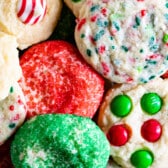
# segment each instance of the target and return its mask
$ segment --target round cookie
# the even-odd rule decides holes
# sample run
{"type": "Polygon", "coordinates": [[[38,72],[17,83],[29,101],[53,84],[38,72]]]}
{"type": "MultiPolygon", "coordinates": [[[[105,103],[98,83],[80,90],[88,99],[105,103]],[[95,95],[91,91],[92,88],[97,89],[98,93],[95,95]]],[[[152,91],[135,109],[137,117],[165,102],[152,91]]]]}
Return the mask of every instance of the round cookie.
{"type": "MultiPolygon", "coordinates": [[[[78,48],[85,60],[106,78],[113,82],[120,83],[145,83],[156,77],[160,76],[167,70],[168,64],[168,33],[167,29],[168,25],[168,3],[164,0],[159,1],[151,0],[152,1],[136,0],[121,1],[115,0],[105,0],[101,1],[97,0],[87,0],[82,5],[78,18],[78,21],[75,30],[75,38],[78,48]]],[[[74,3],[72,0],[72,6],[74,3]]]]}
{"type": "Polygon", "coordinates": [[[103,133],[100,129],[91,119],[83,117],[67,114],[46,114],[37,116],[26,122],[19,130],[15,135],[14,139],[11,146],[11,158],[13,163],[15,167],[20,168],[26,167],[33,168],[37,167],[44,168],[51,168],[55,167],[60,168],[67,168],[78,167],[82,168],[86,167],[91,168],[105,168],[107,164],[109,156],[109,144],[106,138],[103,133]]]}
{"type": "Polygon", "coordinates": [[[93,117],[99,106],[104,92],[104,81],[102,77],[98,74],[90,67],[89,67],[81,57],[77,49],[72,45],[64,41],[54,40],[56,41],[47,41],[40,44],[35,45],[27,50],[20,58],[20,63],[23,73],[24,78],[19,82],[24,92],[27,106],[28,118],[38,114],[53,113],[67,113],[90,117],[93,117]]]}
{"type": "Polygon", "coordinates": [[[26,116],[25,101],[24,96],[20,87],[18,84],[19,83],[15,83],[11,86],[10,90],[9,95],[4,99],[0,101],[0,139],[0,145],[4,143],[16,130],[23,122],[26,116]]]}
{"type": "Polygon", "coordinates": [[[16,49],[18,45],[14,36],[5,34],[6,33],[0,32],[0,101],[7,97],[9,93],[10,87],[21,78],[22,73],[21,70],[19,63],[19,57],[17,49],[16,49]]]}
{"type": "Polygon", "coordinates": [[[127,168],[147,168],[149,167],[154,168],[163,167],[167,167],[167,162],[168,154],[166,146],[168,145],[168,114],[167,116],[168,108],[168,79],[157,78],[157,79],[151,81],[146,84],[137,85],[125,84],[115,87],[108,91],[102,104],[100,108],[100,112],[98,118],[98,124],[102,129],[106,135],[111,145],[111,155],[116,162],[122,167],[127,168]]]}
{"type": "Polygon", "coordinates": [[[54,29],[56,25],[60,15],[62,7],[62,1],[60,0],[7,0],[2,0],[0,3],[0,31],[16,36],[18,44],[20,49],[24,49],[34,44],[47,39],[50,36],[54,29]]]}

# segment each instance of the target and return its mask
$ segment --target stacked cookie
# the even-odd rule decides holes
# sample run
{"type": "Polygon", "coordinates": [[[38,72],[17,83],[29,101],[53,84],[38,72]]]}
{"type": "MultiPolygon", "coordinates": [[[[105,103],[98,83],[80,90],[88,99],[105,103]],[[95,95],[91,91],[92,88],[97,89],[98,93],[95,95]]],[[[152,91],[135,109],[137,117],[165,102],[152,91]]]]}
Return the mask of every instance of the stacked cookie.
{"type": "Polygon", "coordinates": [[[9,1],[0,1],[0,38],[2,58],[1,86],[0,93],[1,113],[0,145],[6,140],[15,132],[14,138],[12,138],[11,150],[11,159],[14,167],[18,168],[29,167],[51,168],[56,167],[74,167],[105,168],[109,158],[109,143],[104,134],[98,126],[92,120],[101,102],[104,92],[104,79],[93,69],[85,62],[75,46],[67,42],[59,40],[46,41],[54,30],[60,17],[62,6],[62,0],[13,0],[9,1]],[[17,48],[21,51],[19,56],[17,48]]]}
{"type": "Polygon", "coordinates": [[[54,29],[56,25],[61,9],[62,1],[53,1],[52,8],[51,5],[52,2],[48,1],[46,4],[46,1],[34,1],[20,0],[18,1],[0,1],[0,46],[0,64],[1,68],[0,77],[0,92],[1,114],[0,143],[1,144],[12,135],[16,128],[22,124],[26,116],[26,104],[24,94],[21,88],[18,83],[22,76],[22,70],[19,63],[19,52],[17,48],[23,49],[28,47],[37,42],[47,39],[54,29]],[[53,8],[59,6],[58,11],[53,8]],[[41,35],[39,34],[41,31],[41,35]]]}
{"type": "Polygon", "coordinates": [[[2,32],[0,32],[0,63],[1,70],[0,75],[1,73],[0,80],[0,107],[1,111],[0,118],[1,123],[0,126],[0,144],[2,144],[15,132],[16,128],[20,126],[23,122],[26,116],[25,101],[22,90],[21,89],[18,83],[18,81],[22,75],[21,70],[19,63],[19,60],[18,55],[16,38],[14,36],[6,34],[2,32]]]}
{"type": "Polygon", "coordinates": [[[101,0],[87,0],[77,1],[65,0],[65,2],[73,12],[77,18],[77,24],[75,30],[75,40],[78,48],[85,60],[97,71],[103,76],[113,83],[112,87],[105,96],[99,111],[98,124],[102,129],[110,142],[111,150],[111,155],[118,165],[124,168],[150,168],[167,167],[167,134],[167,94],[168,96],[167,88],[168,80],[159,78],[168,70],[168,2],[164,0],[157,2],[153,0],[149,1],[141,0],[101,0]]]}

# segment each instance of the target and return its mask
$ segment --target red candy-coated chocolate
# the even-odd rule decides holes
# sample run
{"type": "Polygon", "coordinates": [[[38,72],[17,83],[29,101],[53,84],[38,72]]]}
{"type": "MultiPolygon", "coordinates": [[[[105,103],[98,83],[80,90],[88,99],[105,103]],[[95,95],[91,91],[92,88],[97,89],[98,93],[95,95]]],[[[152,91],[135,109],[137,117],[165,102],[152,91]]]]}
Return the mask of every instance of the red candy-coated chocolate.
{"type": "Polygon", "coordinates": [[[119,124],[121,125],[114,125],[112,126],[107,134],[107,138],[109,141],[111,145],[117,146],[121,146],[126,144],[129,139],[130,136],[129,133],[127,126],[123,124],[119,124]]]}
{"type": "Polygon", "coordinates": [[[162,132],[162,128],[160,124],[157,120],[153,119],[151,119],[146,121],[145,121],[141,128],[141,134],[144,139],[150,142],[157,142],[155,141],[159,140],[160,137],[162,132]]]}
{"type": "Polygon", "coordinates": [[[67,113],[74,114],[82,116],[93,117],[99,106],[104,92],[104,81],[102,77],[97,73],[84,61],[79,52],[74,46],[64,41],[49,41],[39,44],[35,45],[27,50],[20,58],[20,63],[23,73],[24,78],[19,82],[22,88],[25,95],[27,106],[28,118],[38,114],[53,113],[67,113]]]}

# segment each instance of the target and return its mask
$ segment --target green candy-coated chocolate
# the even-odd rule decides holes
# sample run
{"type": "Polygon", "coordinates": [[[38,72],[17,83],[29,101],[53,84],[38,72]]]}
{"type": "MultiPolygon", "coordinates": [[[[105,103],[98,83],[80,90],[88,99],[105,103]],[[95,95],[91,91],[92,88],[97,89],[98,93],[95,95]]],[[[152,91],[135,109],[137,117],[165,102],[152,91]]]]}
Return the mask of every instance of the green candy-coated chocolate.
{"type": "Polygon", "coordinates": [[[158,113],[162,106],[162,100],[158,94],[156,93],[147,93],[143,95],[141,99],[141,106],[143,110],[149,114],[150,114],[152,115],[158,113]]]}
{"type": "Polygon", "coordinates": [[[166,43],[168,43],[168,34],[164,34],[163,38],[163,42],[166,43]]]}
{"type": "Polygon", "coordinates": [[[110,152],[110,146],[104,134],[100,129],[91,119],[73,115],[67,114],[46,114],[44,115],[40,115],[33,118],[26,122],[16,133],[13,141],[11,145],[11,158],[13,163],[16,168],[105,168],[107,164],[110,152]]]}
{"type": "Polygon", "coordinates": [[[126,95],[119,95],[117,96],[112,100],[110,104],[111,112],[115,115],[119,117],[123,117],[127,116],[130,112],[132,108],[132,102],[130,98],[126,95]]]}
{"type": "Polygon", "coordinates": [[[137,168],[148,168],[152,165],[153,161],[154,157],[153,159],[153,155],[150,151],[146,150],[142,150],[144,149],[136,151],[131,155],[131,161],[132,165],[136,167],[137,168]]]}

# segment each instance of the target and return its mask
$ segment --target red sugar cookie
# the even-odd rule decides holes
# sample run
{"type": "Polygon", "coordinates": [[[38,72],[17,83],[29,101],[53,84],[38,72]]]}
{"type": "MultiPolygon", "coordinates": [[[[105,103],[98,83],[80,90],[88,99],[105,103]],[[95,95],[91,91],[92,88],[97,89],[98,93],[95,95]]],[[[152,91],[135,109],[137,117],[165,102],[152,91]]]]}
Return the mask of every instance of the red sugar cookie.
{"type": "Polygon", "coordinates": [[[104,90],[104,81],[102,77],[98,74],[90,67],[85,62],[81,57],[77,49],[72,45],[64,41],[48,41],[33,46],[26,51],[20,58],[20,63],[24,76],[20,82],[22,88],[25,95],[27,105],[28,113],[28,118],[39,114],[52,113],[71,113],[82,116],[93,117],[98,108],[103,96],[104,90]]]}

